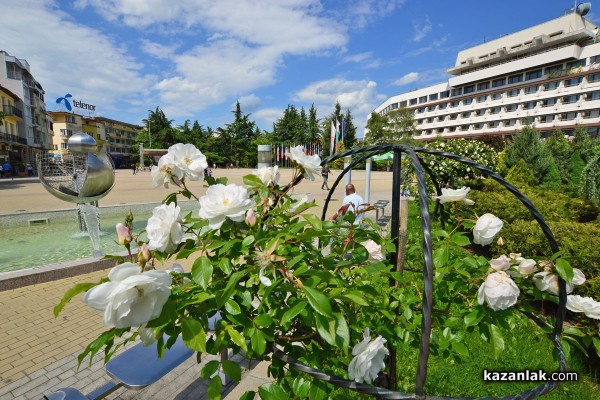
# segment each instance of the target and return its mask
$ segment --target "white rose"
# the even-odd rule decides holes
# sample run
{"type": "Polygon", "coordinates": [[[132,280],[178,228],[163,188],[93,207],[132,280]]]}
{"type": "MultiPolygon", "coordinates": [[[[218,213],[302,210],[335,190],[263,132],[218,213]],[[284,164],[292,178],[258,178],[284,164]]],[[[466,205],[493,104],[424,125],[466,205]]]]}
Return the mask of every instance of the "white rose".
{"type": "Polygon", "coordinates": [[[272,284],[271,280],[265,275],[265,273],[266,267],[264,267],[260,269],[259,274],[259,279],[261,283],[265,286],[271,286],[272,284]]]}
{"type": "Polygon", "coordinates": [[[361,243],[360,244],[366,248],[369,254],[369,260],[381,261],[386,259],[385,258],[383,254],[382,255],[381,246],[379,245],[374,241],[370,239],[366,241],[361,243]]]}
{"type": "Polygon", "coordinates": [[[378,337],[373,341],[371,341],[368,327],[363,334],[364,339],[353,348],[352,354],[354,357],[348,367],[348,371],[349,379],[353,380],[359,383],[365,382],[370,384],[378,375],[381,370],[385,367],[384,358],[390,353],[385,346],[386,341],[383,337],[378,337]]]}
{"type": "MultiPolygon", "coordinates": [[[[536,287],[541,291],[546,291],[552,294],[557,296],[559,295],[558,280],[558,275],[554,273],[547,271],[542,271],[537,273],[533,276],[533,280],[536,287]]],[[[574,276],[571,283],[566,283],[566,290],[567,294],[571,294],[575,285],[580,285],[584,283],[586,279],[583,273],[577,268],[573,268],[574,276]]]]}
{"type": "Polygon", "coordinates": [[[537,264],[535,260],[531,259],[523,259],[525,258],[521,259],[518,265],[514,267],[518,272],[520,275],[525,276],[529,275],[533,273],[537,270],[537,264]]]}
{"type": "Polygon", "coordinates": [[[600,319],[600,302],[595,301],[592,297],[584,297],[577,295],[567,295],[567,301],[566,308],[573,312],[583,312],[587,317],[595,319],[600,319]]]}
{"type": "Polygon", "coordinates": [[[291,147],[289,151],[284,154],[293,161],[294,161],[303,169],[304,175],[306,179],[314,181],[316,176],[320,176],[322,170],[320,157],[316,154],[311,156],[306,155],[302,146],[291,147]]]}
{"type": "Polygon", "coordinates": [[[172,154],[167,153],[160,158],[157,166],[152,166],[151,171],[151,176],[154,188],[162,186],[168,188],[169,183],[175,183],[179,185],[181,179],[184,175],[183,171],[177,166],[172,154]]]}
{"type": "Polygon", "coordinates": [[[505,255],[501,255],[501,256],[495,259],[490,260],[490,267],[497,271],[505,271],[509,269],[510,267],[510,258],[509,258],[505,255]]]}
{"type": "Polygon", "coordinates": [[[139,265],[127,262],[112,268],[108,275],[109,281],[94,287],[87,292],[84,297],[84,302],[93,308],[104,311],[104,325],[110,328],[123,328],[142,325],[158,317],[170,294],[171,277],[168,272],[155,270],[142,272],[139,265]]]}
{"type": "Polygon", "coordinates": [[[478,219],[473,230],[474,243],[482,245],[488,245],[492,243],[495,236],[501,229],[503,225],[503,221],[488,212],[480,217],[478,219]]]}
{"type": "Polygon", "coordinates": [[[514,305],[515,304],[520,293],[519,289],[513,281],[504,271],[489,274],[484,282],[479,289],[478,294],[478,303],[482,306],[485,302],[493,311],[503,310],[514,305]]]}
{"type": "Polygon", "coordinates": [[[441,204],[448,202],[456,202],[461,201],[469,205],[474,204],[474,201],[466,198],[467,195],[471,188],[465,187],[461,187],[463,188],[457,189],[442,188],[442,196],[436,196],[435,198],[439,200],[441,204]]]}
{"type": "Polygon", "coordinates": [[[178,143],[168,148],[168,154],[170,154],[175,166],[187,177],[191,180],[195,181],[201,179],[204,171],[208,166],[205,156],[192,144],[187,144],[178,143]]]}
{"type": "Polygon", "coordinates": [[[181,221],[179,214],[181,209],[173,203],[168,204],[164,204],[153,209],[153,215],[149,218],[146,229],[146,233],[149,241],[148,248],[152,250],[157,250],[163,252],[172,252],[182,240],[183,236],[183,231],[180,223],[181,221]]]}
{"type": "Polygon", "coordinates": [[[253,170],[253,174],[260,178],[265,185],[265,186],[278,185],[279,180],[280,178],[280,174],[278,170],[278,165],[273,167],[263,167],[257,170],[253,170]]]}
{"type": "Polygon", "coordinates": [[[200,206],[199,217],[208,220],[210,229],[219,229],[227,217],[234,221],[239,222],[243,221],[246,211],[253,206],[252,200],[250,199],[246,188],[242,186],[234,184],[230,184],[226,186],[221,184],[211,185],[207,190],[206,194],[199,199],[200,206]]]}

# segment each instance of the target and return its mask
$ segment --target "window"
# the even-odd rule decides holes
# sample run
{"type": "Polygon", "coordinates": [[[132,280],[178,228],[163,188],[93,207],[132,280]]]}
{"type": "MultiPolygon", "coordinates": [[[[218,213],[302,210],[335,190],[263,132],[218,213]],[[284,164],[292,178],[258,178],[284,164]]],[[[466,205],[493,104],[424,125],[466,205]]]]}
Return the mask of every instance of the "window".
{"type": "Polygon", "coordinates": [[[69,123],[75,123],[76,121],[74,116],[66,116],[66,122],[69,123]]]}
{"type": "Polygon", "coordinates": [[[552,74],[563,70],[563,68],[562,64],[558,64],[560,65],[557,65],[545,68],[544,73],[553,75],[552,74]]]}
{"type": "Polygon", "coordinates": [[[445,116],[439,116],[437,117],[437,121],[438,121],[440,122],[445,120],[445,116]]]}
{"type": "Polygon", "coordinates": [[[590,57],[590,62],[591,64],[600,63],[600,55],[598,55],[590,57]]]}
{"type": "Polygon", "coordinates": [[[487,96],[485,95],[483,96],[478,96],[476,100],[478,103],[485,102],[487,100],[487,96]]]}
{"type": "Polygon", "coordinates": [[[417,109],[417,113],[424,113],[425,111],[425,107],[421,107],[417,109]]]}
{"type": "Polygon", "coordinates": [[[565,85],[565,87],[569,87],[573,86],[578,85],[582,82],[583,78],[584,77],[577,77],[575,78],[571,78],[564,81],[565,85]]]}
{"type": "Polygon", "coordinates": [[[434,101],[438,99],[438,94],[436,93],[434,94],[429,95],[429,99],[430,101],[434,101]]]}
{"type": "Polygon", "coordinates": [[[498,100],[502,98],[502,93],[495,93],[491,95],[491,99],[494,100],[498,100]]]}
{"type": "Polygon", "coordinates": [[[475,85],[468,85],[470,86],[465,86],[463,90],[465,94],[471,93],[474,92],[475,88],[475,85]]]}
{"type": "Polygon", "coordinates": [[[537,79],[542,77],[542,71],[540,68],[539,70],[531,71],[526,73],[525,75],[525,79],[526,81],[528,80],[537,79]]]}
{"type": "Polygon", "coordinates": [[[523,81],[523,75],[521,74],[518,75],[514,75],[509,77],[508,79],[508,83],[511,84],[515,84],[523,81]]]}
{"type": "Polygon", "coordinates": [[[550,99],[546,99],[541,101],[541,106],[544,107],[552,106],[558,103],[556,98],[552,98],[550,99]]]}
{"type": "Polygon", "coordinates": [[[537,103],[536,101],[532,101],[530,102],[526,102],[522,104],[522,108],[525,110],[527,110],[532,109],[536,107],[537,103]]]}
{"type": "Polygon", "coordinates": [[[503,121],[503,126],[508,127],[514,126],[516,123],[516,119],[508,119],[503,121]]]}
{"type": "Polygon", "coordinates": [[[399,104],[400,107],[406,107],[407,105],[407,101],[401,101],[399,104]]]}
{"type": "Polygon", "coordinates": [[[67,137],[71,137],[73,133],[73,131],[69,129],[60,129],[60,135],[63,136],[67,137]]]}
{"type": "Polygon", "coordinates": [[[61,149],[65,150],[68,149],[67,143],[61,143],[61,149]]]}
{"type": "Polygon", "coordinates": [[[489,112],[492,114],[497,114],[501,112],[501,107],[497,106],[498,107],[493,107],[489,109],[489,112]]]}
{"type": "Polygon", "coordinates": [[[560,84],[560,82],[556,81],[555,82],[551,82],[544,84],[544,91],[554,90],[558,88],[560,84]]]}
{"type": "Polygon", "coordinates": [[[458,96],[462,94],[462,88],[454,88],[456,89],[452,89],[451,94],[453,96],[458,96]]]}
{"type": "Polygon", "coordinates": [[[450,114],[450,120],[456,120],[458,116],[458,114],[450,114]]]}
{"type": "Polygon", "coordinates": [[[513,112],[517,110],[518,109],[518,105],[516,104],[510,104],[512,105],[507,105],[505,108],[506,112],[513,112]]]}
{"type": "Polygon", "coordinates": [[[595,82],[600,81],[600,73],[596,73],[594,74],[588,75],[587,78],[588,82],[595,82]]]}
{"type": "Polygon", "coordinates": [[[475,111],[475,115],[478,116],[482,116],[484,115],[486,110],[485,109],[482,109],[475,111]]]}
{"type": "Polygon", "coordinates": [[[478,91],[489,89],[490,85],[489,82],[484,82],[477,84],[477,90],[480,90],[478,91]]]}
{"type": "Polygon", "coordinates": [[[489,127],[492,128],[496,128],[500,126],[500,121],[494,121],[490,123],[489,122],[489,127]]]}
{"type": "Polygon", "coordinates": [[[435,106],[429,106],[426,108],[428,112],[436,111],[435,110],[435,106]]]}
{"type": "Polygon", "coordinates": [[[423,96],[419,97],[419,103],[423,103],[427,102],[427,96],[423,96]]]}
{"type": "Polygon", "coordinates": [[[416,120],[417,124],[422,124],[423,123],[423,119],[420,119],[416,120]]]}
{"type": "Polygon", "coordinates": [[[520,90],[518,89],[513,89],[515,90],[511,90],[507,91],[507,97],[514,97],[518,95],[519,95],[520,90]]]}
{"type": "Polygon", "coordinates": [[[526,95],[529,94],[533,94],[537,92],[539,88],[539,85],[533,85],[535,86],[531,86],[524,88],[524,92],[526,95]]]}
{"type": "Polygon", "coordinates": [[[427,118],[426,121],[427,123],[431,123],[435,120],[431,117],[429,118],[427,118]]]}
{"type": "Polygon", "coordinates": [[[482,129],[483,125],[482,123],[475,123],[477,124],[473,124],[473,128],[474,130],[478,130],[482,129]]]}
{"type": "Polygon", "coordinates": [[[506,78],[501,78],[492,81],[492,86],[493,88],[500,87],[506,85],[506,78]]]}
{"type": "Polygon", "coordinates": [[[54,144],[54,150],[58,150],[58,145],[56,144],[54,144]]]}
{"type": "Polygon", "coordinates": [[[554,120],[555,115],[545,115],[540,117],[540,122],[543,123],[553,122],[554,120]]]}
{"type": "Polygon", "coordinates": [[[467,118],[469,117],[471,113],[469,112],[464,112],[461,114],[461,118],[467,118]]]}
{"type": "Polygon", "coordinates": [[[450,92],[449,91],[445,91],[440,93],[440,99],[447,98],[450,96],[450,92]]]}
{"type": "Polygon", "coordinates": [[[469,125],[462,125],[461,127],[461,131],[468,131],[469,129],[469,125]]]}
{"type": "Polygon", "coordinates": [[[587,118],[585,119],[592,118],[596,118],[600,117],[600,110],[596,109],[594,110],[590,110],[583,113],[583,118],[587,118]]]}
{"type": "Polygon", "coordinates": [[[472,104],[473,100],[473,98],[468,98],[463,100],[463,105],[468,105],[472,104]]]}
{"type": "Polygon", "coordinates": [[[393,103],[391,106],[392,110],[394,110],[398,108],[398,103],[393,103]]]}
{"type": "Polygon", "coordinates": [[[573,120],[576,119],[577,115],[577,112],[567,112],[569,113],[565,113],[561,114],[561,119],[567,121],[573,120]]]}
{"type": "Polygon", "coordinates": [[[579,99],[579,95],[570,95],[566,96],[563,96],[562,100],[563,104],[571,104],[577,102],[579,99]]]}
{"type": "Polygon", "coordinates": [[[450,103],[450,107],[457,107],[459,105],[459,101],[453,101],[450,103]]]}
{"type": "Polygon", "coordinates": [[[438,105],[438,109],[441,110],[446,109],[448,105],[448,103],[442,103],[438,105]]]}
{"type": "MultiPolygon", "coordinates": [[[[584,59],[583,59],[576,61],[567,63],[566,65],[566,69],[576,69],[580,67],[582,67],[586,65],[586,60],[584,59]]],[[[571,73],[573,73],[572,71],[571,73]]]]}
{"type": "Polygon", "coordinates": [[[454,132],[456,131],[456,127],[452,126],[454,127],[450,127],[448,128],[449,132],[454,132]]]}
{"type": "Polygon", "coordinates": [[[417,103],[417,98],[413,98],[415,99],[410,99],[409,104],[412,105],[416,105],[417,103]]]}

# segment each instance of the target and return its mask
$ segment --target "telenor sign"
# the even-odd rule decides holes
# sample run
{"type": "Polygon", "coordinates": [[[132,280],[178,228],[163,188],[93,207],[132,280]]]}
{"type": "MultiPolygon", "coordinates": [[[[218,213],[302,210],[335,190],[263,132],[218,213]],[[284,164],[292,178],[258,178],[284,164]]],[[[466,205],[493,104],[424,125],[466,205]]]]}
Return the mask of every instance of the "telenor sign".
{"type": "Polygon", "coordinates": [[[68,111],[72,111],[72,107],[80,108],[92,111],[95,111],[96,106],[79,101],[73,100],[73,105],[70,104],[72,103],[68,100],[73,97],[72,96],[72,95],[68,93],[63,97],[61,97],[55,100],[57,104],[63,103],[68,111]]]}

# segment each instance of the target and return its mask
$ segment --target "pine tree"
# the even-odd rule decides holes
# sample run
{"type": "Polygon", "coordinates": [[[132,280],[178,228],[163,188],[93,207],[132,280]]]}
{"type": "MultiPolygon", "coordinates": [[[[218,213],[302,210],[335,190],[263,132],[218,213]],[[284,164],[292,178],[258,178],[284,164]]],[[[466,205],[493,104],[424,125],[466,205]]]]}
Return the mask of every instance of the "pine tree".
{"type": "Polygon", "coordinates": [[[343,118],[346,123],[345,135],[343,141],[345,149],[349,149],[356,146],[357,142],[356,133],[356,128],[353,123],[353,118],[349,109],[347,109],[346,113],[343,118]]]}
{"type": "Polygon", "coordinates": [[[521,159],[525,161],[526,165],[534,171],[537,185],[544,181],[546,175],[549,171],[550,165],[552,161],[552,156],[549,150],[540,139],[540,133],[531,126],[525,126],[521,132],[513,136],[511,141],[506,148],[506,164],[509,169],[518,163],[521,159]]]}

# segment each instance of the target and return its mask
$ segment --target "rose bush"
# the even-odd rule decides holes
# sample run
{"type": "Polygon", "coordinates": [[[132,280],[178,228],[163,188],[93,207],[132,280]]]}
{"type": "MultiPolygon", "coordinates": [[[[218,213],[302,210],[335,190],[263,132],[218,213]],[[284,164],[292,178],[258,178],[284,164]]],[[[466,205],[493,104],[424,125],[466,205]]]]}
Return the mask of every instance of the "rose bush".
{"type": "MultiPolygon", "coordinates": [[[[69,291],[55,310],[57,314],[76,293],[87,291],[84,299],[89,305],[104,312],[104,324],[110,329],[83,352],[80,361],[88,354],[93,357],[104,345],[106,353],[141,336],[145,344],[155,339],[159,353],[174,343],[179,334],[188,347],[201,354],[217,355],[228,348],[250,359],[270,360],[270,374],[276,382],[262,387],[259,394],[267,399],[276,391],[298,398],[324,398],[332,389],[332,385],[308,377],[286,366],[273,352],[274,347],[307,365],[353,381],[380,384],[387,381],[390,388],[398,388],[397,376],[390,375],[390,365],[397,365],[396,351],[415,352],[421,347],[423,251],[420,234],[410,239],[403,251],[403,272],[385,256],[397,253],[392,239],[367,217],[358,225],[350,213],[334,221],[324,221],[309,212],[315,203],[289,196],[303,175],[308,178],[318,175],[321,161],[315,156],[307,156],[299,146],[289,151],[295,165],[292,181],[281,187],[276,169],[259,169],[243,178],[244,185],[228,183],[226,178],[204,177],[208,186],[204,195],[198,198],[186,187],[186,181],[198,178],[204,158],[190,147],[172,146],[152,174],[153,184],[173,185],[181,189],[155,208],[146,228],[146,238],[133,232],[131,215],[117,232],[139,250],[137,260],[132,256],[109,272],[108,281],[81,284],[69,291]],[[178,197],[198,199],[199,211],[182,217],[177,203],[178,197]],[[190,259],[191,271],[184,272],[177,260],[190,259]]],[[[432,232],[434,266],[431,353],[450,360],[467,358],[470,354],[463,335],[476,329],[491,344],[493,354],[499,357],[504,347],[501,329],[535,310],[539,300],[557,303],[558,276],[572,286],[582,283],[585,278],[557,254],[546,260],[535,260],[516,254],[498,255],[490,260],[474,253],[471,244],[488,245],[498,236],[504,223],[490,213],[473,220],[458,220],[451,231],[436,225],[432,232]]],[[[213,360],[203,364],[200,376],[210,378],[209,397],[219,398],[221,379],[213,373],[220,367],[232,379],[240,380],[241,368],[236,363],[213,360]]],[[[594,324],[594,333],[584,321],[564,337],[584,345],[600,344],[594,324]]],[[[466,207],[469,188],[448,189],[438,200],[454,207],[466,207]]],[[[592,318],[598,314],[596,301],[571,297],[571,309],[592,318]]],[[[550,321],[552,316],[539,316],[550,321]]]]}

